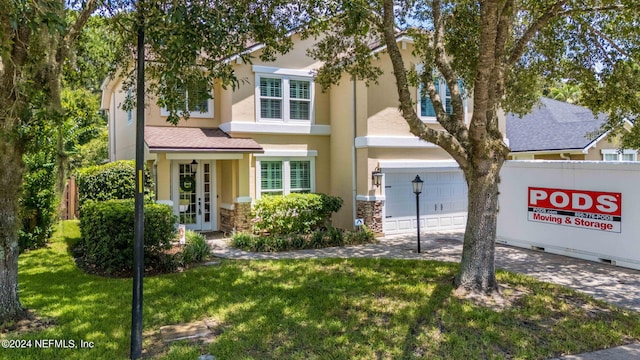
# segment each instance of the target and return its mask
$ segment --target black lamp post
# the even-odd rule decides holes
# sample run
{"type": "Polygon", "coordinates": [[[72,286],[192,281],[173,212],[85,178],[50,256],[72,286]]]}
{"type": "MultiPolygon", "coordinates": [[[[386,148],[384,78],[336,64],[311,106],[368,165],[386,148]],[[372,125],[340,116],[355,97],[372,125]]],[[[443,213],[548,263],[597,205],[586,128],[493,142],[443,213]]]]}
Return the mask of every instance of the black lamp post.
{"type": "Polygon", "coordinates": [[[416,205],[417,227],[417,252],[420,253],[420,226],[419,203],[419,195],[420,195],[422,191],[423,181],[419,176],[420,175],[416,175],[415,179],[411,181],[413,186],[413,191],[416,195],[416,205]]]}
{"type": "Polygon", "coordinates": [[[135,195],[133,262],[132,317],[130,352],[130,359],[140,359],[142,350],[143,306],[144,249],[144,189],[143,185],[144,171],[144,160],[145,98],[145,42],[144,38],[145,32],[143,7],[143,0],[138,0],[138,9],[137,50],[137,73],[136,96],[136,133],[135,156],[136,178],[137,189],[135,195]]]}

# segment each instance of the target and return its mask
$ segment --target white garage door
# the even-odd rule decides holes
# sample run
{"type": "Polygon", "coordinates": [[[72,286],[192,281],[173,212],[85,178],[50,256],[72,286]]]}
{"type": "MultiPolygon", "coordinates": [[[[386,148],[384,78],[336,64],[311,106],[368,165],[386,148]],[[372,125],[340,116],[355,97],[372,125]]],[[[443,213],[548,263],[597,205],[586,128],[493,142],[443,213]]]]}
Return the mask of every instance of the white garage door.
{"type": "Polygon", "coordinates": [[[416,197],[412,189],[412,181],[418,173],[424,182],[419,201],[420,205],[420,224],[421,232],[428,232],[459,229],[465,229],[467,214],[467,187],[463,174],[460,170],[450,171],[429,171],[424,169],[408,170],[393,170],[385,171],[385,188],[384,233],[389,234],[415,232],[417,224],[416,219],[416,197]]]}

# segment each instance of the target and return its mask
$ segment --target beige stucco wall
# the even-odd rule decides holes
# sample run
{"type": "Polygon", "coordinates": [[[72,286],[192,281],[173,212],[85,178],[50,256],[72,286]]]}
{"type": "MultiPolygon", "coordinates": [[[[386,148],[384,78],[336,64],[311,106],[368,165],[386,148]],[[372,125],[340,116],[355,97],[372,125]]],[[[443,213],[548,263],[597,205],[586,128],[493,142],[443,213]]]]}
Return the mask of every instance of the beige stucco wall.
{"type": "MultiPolygon", "coordinates": [[[[109,119],[110,145],[112,148],[110,160],[114,161],[118,160],[135,159],[135,137],[136,133],[135,108],[133,111],[133,121],[128,124],[127,116],[127,112],[121,108],[127,94],[122,89],[122,80],[115,80],[110,83],[111,87],[105,90],[111,94],[108,96],[108,104],[102,104],[109,106],[109,119]]],[[[149,117],[147,111],[145,111],[145,117],[149,117]]]]}
{"type": "MultiPolygon", "coordinates": [[[[368,116],[367,127],[367,135],[384,135],[388,136],[409,135],[409,127],[408,125],[398,110],[399,100],[393,68],[386,51],[378,54],[380,59],[374,63],[380,67],[383,73],[378,79],[377,83],[370,83],[367,91],[367,112],[368,116]]],[[[409,45],[406,50],[401,50],[405,64],[408,68],[417,62],[408,49],[412,46],[409,45]]],[[[412,88],[410,92],[415,93],[415,88],[412,88]]]]}
{"type": "Polygon", "coordinates": [[[371,184],[370,173],[376,167],[370,163],[369,148],[360,148],[356,150],[356,162],[357,172],[356,189],[357,195],[374,195],[370,192],[371,188],[371,184]]]}
{"type": "Polygon", "coordinates": [[[585,160],[585,155],[583,154],[564,154],[563,156],[567,157],[568,155],[569,159],[563,159],[560,154],[546,154],[544,155],[537,155],[536,154],[535,159],[540,160],[585,160]]]}
{"type": "MultiPolygon", "coordinates": [[[[368,116],[367,127],[367,134],[375,136],[406,136],[410,135],[408,125],[398,109],[399,103],[399,97],[397,92],[396,81],[391,63],[387,53],[384,51],[379,54],[379,59],[374,63],[380,67],[383,73],[378,79],[378,83],[371,83],[368,88],[367,95],[367,112],[368,116]]],[[[413,46],[408,43],[401,43],[400,47],[404,62],[407,69],[415,69],[416,65],[420,63],[419,59],[412,54],[413,46]]],[[[466,98],[466,113],[465,118],[468,123],[471,119],[473,107],[473,98],[466,98]]],[[[418,91],[416,87],[410,87],[412,98],[415,104],[414,106],[417,113],[417,105],[418,91]]],[[[501,131],[505,132],[504,118],[500,125],[501,131]]],[[[436,128],[442,128],[436,123],[431,125],[436,128]]]]}
{"type": "Polygon", "coordinates": [[[378,160],[390,160],[399,159],[411,161],[412,160],[453,160],[445,151],[438,147],[433,148],[420,148],[416,149],[412,148],[393,148],[389,149],[377,148],[370,149],[369,154],[370,157],[378,160]]]}
{"type": "MultiPolygon", "coordinates": [[[[281,68],[314,70],[320,67],[321,63],[307,56],[307,49],[312,48],[316,42],[315,37],[309,37],[303,40],[299,34],[292,35],[292,39],[294,46],[287,54],[277,55],[277,67],[281,68]]],[[[267,62],[263,61],[258,57],[262,54],[262,50],[258,50],[252,54],[253,58],[252,62],[256,65],[273,66],[274,62],[267,62]]]]}
{"type": "MultiPolygon", "coordinates": [[[[252,138],[259,142],[265,151],[276,150],[317,150],[317,155],[315,158],[315,187],[317,192],[331,194],[331,167],[329,137],[325,136],[313,136],[285,135],[251,134],[252,138]]],[[[242,196],[250,196],[255,199],[256,197],[256,184],[255,180],[256,162],[256,156],[251,155],[251,161],[241,166],[240,173],[246,173],[247,169],[246,181],[239,184],[241,193],[245,184],[249,190],[250,195],[239,194],[242,196]]]]}
{"type": "Polygon", "coordinates": [[[157,200],[171,200],[171,164],[170,160],[167,160],[164,153],[159,153],[161,154],[157,154],[156,167],[156,174],[157,200]]]}
{"type": "MultiPolygon", "coordinates": [[[[213,91],[213,118],[209,117],[200,117],[196,114],[191,114],[188,120],[181,119],[177,125],[183,127],[218,127],[220,123],[222,104],[221,97],[222,99],[222,88],[219,83],[215,83],[213,91]]],[[[155,98],[151,98],[147,103],[147,116],[144,123],[149,126],[174,126],[167,122],[167,116],[161,116],[161,109],[157,104],[155,98]]]]}
{"type": "Polygon", "coordinates": [[[238,196],[237,193],[237,161],[218,161],[218,169],[219,203],[232,204],[238,196]]]}
{"type": "MultiPolygon", "coordinates": [[[[136,113],[136,109],[132,109],[132,116],[133,120],[130,124],[127,119],[127,111],[122,110],[122,105],[126,98],[126,92],[123,91],[121,78],[109,83],[110,87],[104,90],[105,94],[103,104],[108,110],[109,114],[109,132],[110,160],[114,161],[116,160],[131,159],[135,158],[136,113]]],[[[219,127],[221,115],[230,112],[223,110],[223,100],[230,100],[230,96],[220,96],[214,98],[214,118],[200,118],[196,116],[192,116],[187,120],[181,120],[177,126],[190,127],[219,127]]],[[[161,115],[160,107],[156,103],[154,98],[149,98],[145,106],[145,126],[174,126],[166,121],[167,117],[161,115]]],[[[222,87],[217,83],[214,89],[214,93],[218,93],[222,95],[222,87]]]]}
{"type": "MultiPolygon", "coordinates": [[[[339,212],[333,216],[333,225],[342,228],[349,228],[353,227],[354,205],[354,185],[353,181],[354,171],[354,133],[355,129],[354,116],[354,88],[355,84],[346,74],[341,80],[339,85],[332,86],[330,94],[330,114],[332,133],[330,139],[330,166],[332,170],[330,174],[330,184],[331,194],[342,198],[343,205],[339,212]]],[[[365,91],[363,84],[359,84],[358,91],[365,91]]],[[[364,112],[361,117],[367,117],[364,112]]]]}
{"type": "MultiPolygon", "coordinates": [[[[254,65],[260,66],[275,67],[285,69],[308,70],[309,74],[314,70],[320,67],[320,64],[315,60],[307,56],[306,50],[314,44],[315,40],[312,38],[301,40],[299,35],[294,35],[293,40],[295,44],[292,50],[286,54],[279,56],[276,62],[265,62],[259,59],[262,50],[254,52],[253,64],[249,64],[238,62],[234,65],[234,70],[236,75],[240,82],[237,88],[231,96],[231,120],[241,122],[256,122],[255,75],[253,68],[254,65]]],[[[314,88],[315,95],[314,124],[325,125],[329,124],[329,96],[328,92],[323,92],[320,86],[317,83],[314,88]]]]}
{"type": "Polygon", "coordinates": [[[586,160],[603,160],[603,156],[601,150],[605,149],[612,150],[618,150],[620,143],[618,139],[612,139],[608,136],[599,141],[594,147],[590,148],[584,158],[586,160]]]}

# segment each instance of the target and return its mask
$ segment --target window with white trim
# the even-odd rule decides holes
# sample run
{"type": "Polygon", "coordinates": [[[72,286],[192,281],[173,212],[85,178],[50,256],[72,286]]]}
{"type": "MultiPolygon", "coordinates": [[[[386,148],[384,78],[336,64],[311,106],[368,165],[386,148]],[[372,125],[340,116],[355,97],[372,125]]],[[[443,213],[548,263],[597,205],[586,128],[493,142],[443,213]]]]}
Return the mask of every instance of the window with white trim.
{"type": "MultiPolygon", "coordinates": [[[[206,83],[202,82],[193,82],[185,86],[180,86],[175,88],[174,91],[178,99],[177,108],[188,108],[190,117],[199,118],[213,118],[213,95],[207,91],[206,83]]],[[[168,116],[169,112],[164,106],[161,110],[161,116],[168,116]]]]}
{"type": "Polygon", "coordinates": [[[312,77],[307,77],[292,75],[286,75],[287,71],[278,72],[276,69],[269,73],[256,73],[256,108],[257,120],[262,121],[305,122],[313,122],[314,97],[314,81],[312,77]]]}
{"type": "Polygon", "coordinates": [[[310,193],[315,191],[314,168],[314,158],[270,158],[268,159],[258,159],[256,164],[258,169],[256,183],[257,189],[256,193],[258,198],[267,195],[286,195],[292,193],[310,193]]]}
{"type": "MultiPolygon", "coordinates": [[[[422,86],[419,86],[417,96],[420,101],[418,101],[418,113],[421,119],[427,121],[436,121],[436,113],[432,102],[428,94],[422,95],[422,86]]],[[[445,111],[449,115],[453,113],[451,96],[451,92],[445,80],[441,78],[437,78],[434,83],[436,91],[440,97],[445,111]]],[[[459,92],[463,94],[461,80],[458,81],[459,92]]],[[[464,103],[466,113],[466,100],[464,103]]]]}
{"type": "Polygon", "coordinates": [[[626,149],[621,151],[614,149],[602,149],[601,152],[603,161],[637,161],[637,150],[626,149]]]}

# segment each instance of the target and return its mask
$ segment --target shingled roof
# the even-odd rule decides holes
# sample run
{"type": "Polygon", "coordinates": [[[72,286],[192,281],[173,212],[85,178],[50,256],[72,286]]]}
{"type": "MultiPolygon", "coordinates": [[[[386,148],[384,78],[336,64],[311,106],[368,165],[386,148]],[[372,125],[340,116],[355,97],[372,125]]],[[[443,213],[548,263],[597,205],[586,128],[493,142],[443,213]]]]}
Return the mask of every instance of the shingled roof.
{"type": "Polygon", "coordinates": [[[223,131],[217,128],[178,127],[170,126],[147,126],[145,129],[145,142],[151,152],[166,151],[195,151],[218,152],[262,152],[263,148],[254,140],[250,138],[233,138],[223,131]]]}
{"type": "Polygon", "coordinates": [[[600,114],[597,118],[589,109],[579,106],[547,98],[542,98],[539,107],[534,107],[533,111],[521,118],[513,114],[506,114],[506,122],[507,136],[512,152],[548,151],[561,150],[582,150],[586,148],[602,134],[600,127],[607,119],[606,115],[600,114]]]}

